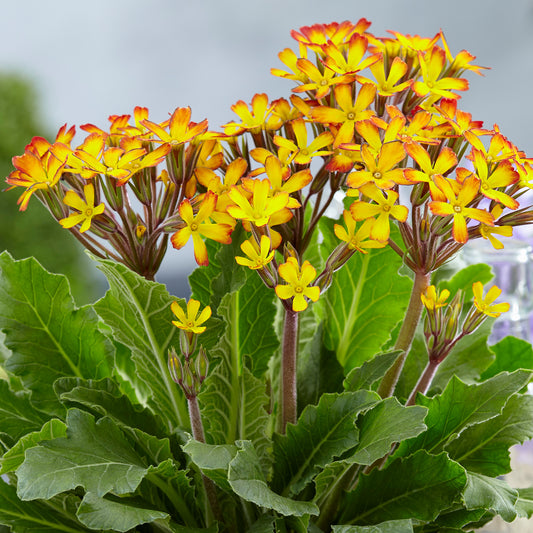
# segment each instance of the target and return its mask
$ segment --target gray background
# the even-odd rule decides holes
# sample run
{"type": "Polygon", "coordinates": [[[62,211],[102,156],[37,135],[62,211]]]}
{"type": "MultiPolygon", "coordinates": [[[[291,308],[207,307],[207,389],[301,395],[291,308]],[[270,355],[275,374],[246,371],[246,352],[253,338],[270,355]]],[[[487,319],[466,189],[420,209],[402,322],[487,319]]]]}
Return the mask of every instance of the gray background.
{"type": "MultiPolygon", "coordinates": [[[[388,29],[431,37],[442,28],[454,54],[465,48],[477,57],[475,64],[491,67],[483,77],[473,74],[468,76],[471,89],[458,104],[490,127],[497,122],[505,135],[527,152],[533,154],[531,91],[533,84],[533,0],[424,0],[385,1],[333,0],[308,1],[286,0],[255,1],[177,0],[90,0],[10,1],[1,3],[0,34],[0,70],[23,73],[36,83],[41,99],[42,115],[52,132],[64,123],[80,125],[89,122],[105,128],[108,115],[130,113],[136,105],[149,107],[151,120],[162,121],[178,106],[191,106],[194,120],[208,119],[213,129],[234,118],[229,106],[241,98],[249,102],[255,92],[266,92],[271,99],[289,95],[293,83],[270,76],[270,67],[282,67],[276,55],[285,47],[294,47],[289,30],[316,23],[367,18],[373,23],[369,31],[383,37],[388,29]]],[[[187,289],[177,281],[180,272],[190,270],[195,264],[190,249],[185,252],[169,251],[159,278],[177,295],[184,296],[187,289]]]]}

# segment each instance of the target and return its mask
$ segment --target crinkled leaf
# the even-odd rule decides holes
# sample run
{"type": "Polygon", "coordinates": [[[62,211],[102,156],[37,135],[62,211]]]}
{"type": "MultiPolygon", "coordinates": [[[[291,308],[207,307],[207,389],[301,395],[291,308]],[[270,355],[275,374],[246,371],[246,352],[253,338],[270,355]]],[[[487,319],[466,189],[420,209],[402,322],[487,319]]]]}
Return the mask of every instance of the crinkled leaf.
{"type": "Polygon", "coordinates": [[[272,515],[268,514],[264,514],[259,517],[259,519],[255,521],[250,528],[246,530],[246,533],[274,533],[274,525],[275,519],[272,515]]]}
{"type": "Polygon", "coordinates": [[[64,514],[54,510],[45,502],[35,501],[29,502],[21,501],[17,495],[15,487],[9,485],[0,478],[0,524],[10,526],[12,533],[71,533],[88,532],[89,530],[77,521],[74,515],[70,518],[64,514]]]}
{"type": "Polygon", "coordinates": [[[500,414],[509,397],[524,387],[530,379],[530,372],[518,370],[512,373],[502,373],[480,384],[467,385],[456,377],[452,378],[443,393],[432,398],[428,398],[422,395],[418,395],[417,404],[428,407],[429,411],[425,421],[428,429],[417,437],[404,442],[398,447],[397,455],[406,455],[423,448],[433,453],[437,453],[469,426],[488,420],[500,414]]]}
{"type": "Polygon", "coordinates": [[[49,273],[33,258],[15,261],[6,251],[0,254],[0,328],[5,334],[5,345],[13,352],[5,364],[5,369],[21,378],[26,388],[32,391],[32,401],[39,409],[60,416],[65,414],[54,393],[52,386],[55,379],[66,376],[97,378],[110,376],[110,366],[114,349],[98,328],[98,318],[90,306],[76,308],[70,292],[68,281],[64,276],[49,273]]]}
{"type": "MultiPolygon", "coordinates": [[[[246,366],[241,366],[242,345],[239,340],[240,336],[234,328],[234,324],[230,323],[220,344],[212,353],[219,355],[218,364],[213,365],[199,395],[199,399],[207,442],[214,444],[228,444],[239,440],[252,440],[264,464],[266,460],[266,451],[270,446],[270,441],[265,434],[269,419],[266,407],[270,404],[264,381],[254,376],[246,366]],[[232,336],[231,331],[236,332],[236,336],[232,336]]],[[[234,301],[235,292],[224,298],[219,308],[220,313],[226,308],[227,302],[234,301]]]]}
{"type": "Polygon", "coordinates": [[[523,443],[525,440],[533,438],[533,397],[528,395],[514,395],[508,400],[501,414],[482,423],[476,424],[466,429],[454,440],[445,447],[451,458],[458,462],[468,470],[493,477],[507,473],[511,471],[510,455],[509,448],[514,445],[523,443]]]}
{"type": "MultiPolygon", "coordinates": [[[[389,339],[391,331],[398,322],[403,319],[410,295],[412,283],[410,279],[398,274],[401,264],[401,258],[389,247],[373,250],[367,254],[356,253],[345,266],[334,274],[331,286],[315,308],[325,322],[325,341],[327,348],[335,352],[346,373],[373,357],[389,339]]],[[[339,243],[333,232],[333,220],[322,218],[320,228],[324,234],[323,253],[328,254],[339,243]]]]}
{"type": "Polygon", "coordinates": [[[460,529],[467,525],[480,520],[488,513],[485,509],[480,509],[468,510],[464,508],[460,508],[452,511],[442,513],[435,521],[435,526],[438,526],[438,532],[443,528],[458,528],[460,529]]]}
{"type": "Polygon", "coordinates": [[[369,526],[341,526],[343,525],[332,526],[333,533],[413,533],[412,523],[411,520],[392,520],[369,526]]]}
{"type": "Polygon", "coordinates": [[[526,488],[520,488],[516,489],[518,492],[518,498],[515,505],[515,509],[520,517],[526,517],[529,519],[533,514],[533,487],[526,488]]]}
{"type": "Polygon", "coordinates": [[[383,470],[374,469],[369,475],[360,476],[357,487],[346,495],[342,505],[343,511],[340,522],[347,524],[357,523],[362,525],[378,523],[387,520],[411,519],[426,521],[434,520],[442,510],[448,509],[459,496],[466,483],[466,473],[460,465],[449,459],[445,453],[430,455],[423,449],[410,456],[393,461],[383,470]]]}
{"type": "Polygon", "coordinates": [[[49,417],[38,411],[32,406],[27,393],[16,393],[9,389],[8,381],[0,380],[0,432],[9,435],[14,441],[18,440],[21,436],[40,429],[45,421],[47,421],[49,417]]]}
{"type": "Polygon", "coordinates": [[[480,377],[484,380],[494,376],[503,371],[513,371],[519,369],[533,369],[533,349],[530,343],[514,337],[507,337],[490,347],[495,355],[495,359],[493,363],[480,377]]]}
{"type": "Polygon", "coordinates": [[[110,529],[114,531],[125,532],[141,524],[154,522],[156,520],[162,520],[169,517],[168,513],[143,507],[142,503],[136,504],[128,499],[113,498],[109,496],[102,498],[90,492],[85,494],[77,513],[77,516],[81,523],[91,529],[106,530],[110,529]]]}
{"type": "Polygon", "coordinates": [[[261,377],[267,369],[270,358],[279,345],[279,341],[275,332],[273,325],[276,313],[276,308],[274,304],[274,292],[264,285],[257,273],[250,271],[247,275],[246,284],[237,291],[229,292],[223,296],[217,310],[218,315],[224,318],[227,329],[212,353],[225,358],[235,358],[238,366],[239,375],[246,362],[255,377],[261,377]]]}
{"type": "Polygon", "coordinates": [[[179,387],[172,381],[167,366],[167,351],[172,346],[179,347],[179,331],[172,323],[173,315],[169,307],[175,298],[169,295],[164,285],[147,280],[120,264],[106,260],[98,260],[98,266],[107,277],[110,287],[106,295],[95,304],[96,311],[102,319],[112,330],[117,340],[132,350],[132,354],[137,374],[151,391],[149,402],[152,407],[166,422],[170,430],[176,427],[188,428],[188,419],[186,401],[179,387]]]}
{"type": "Polygon", "coordinates": [[[0,460],[0,474],[3,474],[14,471],[23,463],[24,459],[25,451],[37,445],[42,441],[66,436],[66,425],[61,421],[57,419],[52,419],[44,424],[41,430],[24,435],[10,450],[8,450],[0,460]]]}
{"type": "Polygon", "coordinates": [[[236,456],[238,449],[234,444],[218,445],[213,445],[207,444],[191,439],[183,446],[183,451],[189,455],[194,464],[200,468],[204,474],[215,482],[219,486],[225,490],[230,491],[231,487],[228,482],[228,471],[230,462],[236,456]]]}
{"type": "Polygon", "coordinates": [[[274,434],[274,466],[273,489],[285,495],[297,495],[323,467],[358,444],[359,432],[354,423],[359,413],[369,408],[381,399],[373,391],[359,391],[336,394],[324,394],[316,406],[310,405],[305,408],[295,425],[288,424],[285,435],[274,434]]]}
{"type": "Polygon", "coordinates": [[[518,492],[510,487],[505,481],[475,473],[468,472],[467,477],[468,481],[464,493],[464,499],[467,509],[473,509],[482,508],[487,509],[501,516],[505,521],[509,522],[515,519],[517,515],[515,504],[518,498],[518,492]]]}
{"type": "Polygon", "coordinates": [[[426,408],[419,406],[406,407],[398,402],[393,396],[382,401],[361,416],[357,423],[359,430],[359,440],[354,453],[349,460],[362,465],[370,465],[390,451],[392,444],[416,436],[428,428],[424,423],[427,412],[426,408]]]}
{"type": "MultiPolygon", "coordinates": [[[[301,412],[306,406],[311,404],[316,405],[319,401],[320,397],[325,393],[342,392],[342,383],[344,376],[343,369],[338,362],[334,353],[327,349],[323,342],[324,332],[323,323],[317,325],[313,320],[313,329],[314,335],[311,340],[305,346],[304,351],[299,351],[297,380],[298,388],[297,398],[298,404],[298,412],[301,412]]],[[[312,313],[308,313],[307,316],[312,316],[312,313]]]]}
{"type": "Polygon", "coordinates": [[[362,389],[371,389],[372,385],[383,377],[402,352],[400,351],[392,351],[378,354],[371,359],[363,363],[362,365],[351,370],[346,377],[343,384],[345,389],[349,391],[354,391],[362,389]]]}
{"type": "Polygon", "coordinates": [[[98,416],[107,416],[113,419],[119,425],[138,428],[147,433],[160,437],[166,436],[166,429],[162,421],[148,409],[140,405],[132,403],[129,397],[122,393],[117,384],[112,380],[107,378],[102,380],[85,380],[77,378],[62,378],[54,383],[54,388],[61,401],[68,407],[74,407],[81,408],[98,416]]]}
{"type": "Polygon", "coordinates": [[[260,461],[251,443],[247,441],[240,441],[236,443],[240,449],[230,463],[228,474],[228,480],[234,492],[243,499],[264,508],[271,509],[285,516],[293,516],[300,517],[307,514],[318,515],[319,509],[314,503],[305,501],[298,501],[280,495],[272,491],[268,486],[265,479],[260,461]]]}
{"type": "Polygon", "coordinates": [[[148,471],[147,467],[136,453],[116,424],[110,418],[102,418],[96,423],[91,415],[83,411],[72,409],[67,412],[67,437],[46,441],[26,451],[26,459],[17,471],[19,497],[23,500],[48,499],[57,494],[81,486],[87,491],[102,496],[111,491],[117,494],[129,493],[134,491],[148,471]]]}

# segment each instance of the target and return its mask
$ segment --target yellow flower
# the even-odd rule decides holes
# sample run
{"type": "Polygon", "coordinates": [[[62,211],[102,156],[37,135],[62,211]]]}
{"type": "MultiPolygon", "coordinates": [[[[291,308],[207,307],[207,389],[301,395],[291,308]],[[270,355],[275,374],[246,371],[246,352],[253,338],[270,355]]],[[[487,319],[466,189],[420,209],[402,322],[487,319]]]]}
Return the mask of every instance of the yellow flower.
{"type": "Polygon", "coordinates": [[[510,309],[510,303],[503,303],[493,304],[494,301],[501,295],[502,291],[499,287],[495,286],[491,287],[483,299],[483,286],[481,282],[476,282],[473,284],[474,302],[475,307],[482,313],[490,317],[498,317],[501,313],[506,312],[510,309]]]}
{"type": "Polygon", "coordinates": [[[247,257],[237,256],[235,257],[236,261],[239,265],[246,266],[251,269],[256,270],[264,268],[267,264],[271,262],[274,256],[274,250],[271,251],[271,240],[266,236],[262,235],[259,245],[253,236],[250,239],[246,240],[240,245],[243,252],[247,257]]]}
{"type": "Polygon", "coordinates": [[[294,297],[292,304],[292,309],[297,312],[305,310],[308,305],[306,298],[308,298],[314,302],[318,300],[320,292],[320,288],[316,286],[310,288],[309,285],[316,276],[316,270],[308,261],[304,261],[300,269],[298,262],[295,257],[289,257],[286,263],[282,264],[278,267],[278,271],[281,278],[287,282],[287,284],[281,285],[277,285],[275,289],[277,296],[281,299],[288,299],[294,297]]]}
{"type": "Polygon", "coordinates": [[[202,239],[202,236],[226,244],[231,243],[231,234],[233,229],[230,225],[224,224],[219,224],[208,222],[215,209],[217,200],[217,195],[209,191],[204,197],[196,215],[194,215],[193,207],[188,199],[183,200],[178,209],[181,218],[186,225],[173,234],[171,238],[172,245],[177,249],[181,249],[188,241],[192,237],[194,248],[195,259],[199,265],[204,266],[209,264],[207,250],[206,246],[202,239]]]}
{"type": "Polygon", "coordinates": [[[174,301],[171,305],[171,309],[178,320],[171,322],[177,327],[182,330],[196,334],[199,334],[205,331],[206,327],[201,325],[210,318],[212,312],[210,307],[207,306],[198,314],[200,306],[200,302],[191,298],[187,304],[187,315],[177,301],[174,301]]]}
{"type": "Polygon", "coordinates": [[[349,211],[345,210],[344,209],[343,216],[346,227],[346,230],[343,226],[336,224],[334,226],[334,232],[338,239],[346,242],[350,250],[357,250],[365,254],[369,252],[365,249],[374,248],[382,248],[386,246],[386,243],[370,239],[370,234],[376,219],[370,218],[366,219],[356,232],[356,222],[349,211]]]}
{"type": "Polygon", "coordinates": [[[77,224],[82,223],[80,230],[80,234],[89,229],[91,224],[92,218],[103,213],[105,209],[104,202],[95,207],[94,202],[94,186],[90,183],[84,186],[85,201],[79,195],[72,191],[67,191],[63,201],[66,205],[75,209],[80,212],[59,220],[60,224],[65,228],[71,228],[77,224]]]}
{"type": "Polygon", "coordinates": [[[446,305],[446,301],[450,295],[450,291],[446,289],[439,293],[438,294],[435,285],[430,285],[421,295],[421,300],[425,307],[429,310],[433,310],[442,307],[446,305]]]}

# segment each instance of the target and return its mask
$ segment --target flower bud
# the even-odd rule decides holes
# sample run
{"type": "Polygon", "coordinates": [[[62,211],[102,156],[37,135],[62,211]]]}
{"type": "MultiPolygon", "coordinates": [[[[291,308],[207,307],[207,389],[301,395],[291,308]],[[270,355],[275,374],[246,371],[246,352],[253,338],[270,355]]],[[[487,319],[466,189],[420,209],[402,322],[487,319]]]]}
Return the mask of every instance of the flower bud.
{"type": "Polygon", "coordinates": [[[168,366],[170,374],[174,382],[178,384],[182,383],[184,373],[182,364],[176,353],[175,349],[173,347],[169,350],[168,357],[168,366]]]}
{"type": "Polygon", "coordinates": [[[203,346],[200,346],[199,352],[196,358],[195,363],[195,368],[196,376],[199,380],[200,384],[204,381],[207,376],[209,368],[209,363],[206,352],[203,346]]]}

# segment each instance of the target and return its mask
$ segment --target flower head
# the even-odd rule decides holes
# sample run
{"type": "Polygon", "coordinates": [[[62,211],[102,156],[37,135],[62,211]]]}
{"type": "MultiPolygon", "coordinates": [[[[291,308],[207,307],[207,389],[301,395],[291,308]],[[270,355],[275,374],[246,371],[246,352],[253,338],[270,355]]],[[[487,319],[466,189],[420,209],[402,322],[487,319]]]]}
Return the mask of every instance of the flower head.
{"type": "Polygon", "coordinates": [[[187,304],[186,314],[177,301],[174,301],[171,305],[171,309],[177,319],[177,320],[171,322],[180,329],[190,333],[199,334],[205,331],[206,327],[200,325],[209,319],[212,313],[211,308],[207,305],[199,314],[200,302],[191,298],[187,304]]]}
{"type": "Polygon", "coordinates": [[[483,286],[481,282],[476,282],[473,284],[474,302],[475,307],[482,313],[490,317],[498,317],[501,313],[506,312],[510,309],[510,303],[502,303],[494,304],[493,302],[501,295],[502,291],[499,287],[495,286],[491,287],[483,299],[483,286]]]}
{"type": "Polygon", "coordinates": [[[305,310],[308,306],[306,298],[308,298],[314,302],[318,300],[320,292],[320,288],[316,286],[310,287],[309,285],[316,276],[316,270],[308,261],[304,261],[300,269],[297,259],[293,257],[289,257],[286,263],[281,264],[278,268],[279,275],[288,284],[278,285],[274,288],[279,299],[286,299],[293,298],[292,309],[297,312],[305,310]]]}
{"type": "Polygon", "coordinates": [[[76,209],[80,213],[75,213],[58,221],[65,228],[70,228],[82,223],[80,233],[87,231],[90,227],[93,217],[102,214],[105,209],[104,202],[95,207],[94,203],[95,198],[93,185],[90,183],[84,186],[84,193],[85,199],[81,198],[79,195],[72,191],[67,191],[63,202],[68,206],[76,209]]]}
{"type": "Polygon", "coordinates": [[[246,256],[247,257],[237,256],[235,257],[236,261],[239,265],[246,266],[253,270],[263,269],[267,264],[271,262],[274,256],[274,250],[271,251],[271,241],[266,235],[262,235],[259,245],[253,236],[249,239],[244,241],[241,245],[241,249],[246,256]]]}
{"type": "Polygon", "coordinates": [[[435,286],[431,284],[425,291],[421,293],[421,300],[425,307],[429,310],[434,310],[438,308],[446,306],[446,301],[450,295],[450,290],[445,289],[438,293],[435,286]]]}

